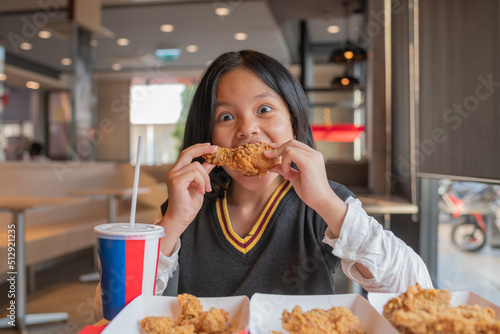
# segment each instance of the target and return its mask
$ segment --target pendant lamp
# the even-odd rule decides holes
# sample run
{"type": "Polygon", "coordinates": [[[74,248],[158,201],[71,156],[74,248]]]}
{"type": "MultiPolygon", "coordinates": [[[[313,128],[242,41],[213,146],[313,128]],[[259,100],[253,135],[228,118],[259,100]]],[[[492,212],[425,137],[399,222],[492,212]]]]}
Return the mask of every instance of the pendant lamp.
{"type": "Polygon", "coordinates": [[[359,86],[360,82],[359,79],[356,78],[350,75],[346,72],[344,75],[337,77],[334,78],[331,83],[331,87],[335,89],[343,90],[351,90],[359,86]]]}
{"type": "Polygon", "coordinates": [[[344,0],[343,4],[345,11],[345,23],[346,39],[339,48],[334,50],[331,54],[329,60],[330,63],[338,63],[342,64],[358,62],[366,59],[367,55],[365,50],[361,47],[349,40],[349,18],[348,1],[344,0]]]}

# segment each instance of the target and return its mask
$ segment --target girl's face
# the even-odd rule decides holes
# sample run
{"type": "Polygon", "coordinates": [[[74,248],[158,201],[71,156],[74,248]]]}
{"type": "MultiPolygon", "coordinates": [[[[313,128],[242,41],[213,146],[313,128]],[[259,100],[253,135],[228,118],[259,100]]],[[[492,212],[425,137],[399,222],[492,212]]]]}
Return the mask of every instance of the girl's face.
{"type": "MultiPolygon", "coordinates": [[[[290,114],[285,101],[250,70],[242,68],[238,68],[222,75],[219,80],[216,92],[216,104],[214,128],[212,135],[212,143],[223,147],[232,148],[258,141],[272,142],[282,144],[294,138],[290,114]]],[[[243,176],[227,168],[224,168],[230,176],[238,181],[253,178],[258,178],[258,176],[243,176]]],[[[276,176],[278,174],[268,173],[263,179],[276,176]]]]}

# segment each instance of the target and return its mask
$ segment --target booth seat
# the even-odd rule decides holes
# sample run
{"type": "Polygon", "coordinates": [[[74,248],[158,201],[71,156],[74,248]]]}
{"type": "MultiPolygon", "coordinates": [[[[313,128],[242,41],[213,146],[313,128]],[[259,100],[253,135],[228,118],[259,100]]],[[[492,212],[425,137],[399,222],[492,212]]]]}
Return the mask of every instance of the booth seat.
{"type": "MultiPolygon", "coordinates": [[[[33,196],[66,197],[74,190],[97,188],[127,188],[133,186],[134,166],[110,162],[82,162],[51,161],[38,163],[0,163],[0,196],[33,196]]],[[[108,200],[104,198],[91,198],[83,203],[52,207],[41,211],[27,212],[25,221],[26,225],[25,245],[26,253],[26,266],[33,270],[38,265],[84,249],[93,247],[96,242],[93,232],[94,226],[108,222],[108,200]]],[[[161,204],[167,197],[165,182],[160,180],[159,175],[168,173],[169,165],[148,167],[154,173],[154,177],[141,169],[139,187],[148,187],[150,192],[138,195],[136,222],[143,223],[151,223],[158,212],[161,204]]],[[[0,211],[0,258],[7,259],[7,225],[12,222],[12,214],[0,211]]],[[[117,222],[128,222],[130,213],[130,199],[118,202],[117,222]]],[[[0,263],[0,277],[8,273],[7,260],[0,263]]]]}

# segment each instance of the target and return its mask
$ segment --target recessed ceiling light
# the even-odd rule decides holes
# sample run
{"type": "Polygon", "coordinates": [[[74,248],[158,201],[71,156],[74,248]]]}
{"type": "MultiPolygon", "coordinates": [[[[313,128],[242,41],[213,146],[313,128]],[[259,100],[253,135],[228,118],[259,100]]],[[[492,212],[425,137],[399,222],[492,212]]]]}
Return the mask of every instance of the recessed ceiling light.
{"type": "Polygon", "coordinates": [[[116,40],[117,44],[121,46],[125,46],[129,45],[129,39],[125,38],[120,38],[116,40]]]}
{"type": "Polygon", "coordinates": [[[38,89],[40,86],[41,85],[37,82],[33,81],[29,81],[27,82],[26,83],[26,87],[30,89],[38,89]]]}
{"type": "Polygon", "coordinates": [[[122,66],[121,64],[117,63],[113,64],[111,65],[113,66],[111,66],[113,70],[117,71],[121,70],[122,66]]]}
{"type": "Polygon", "coordinates": [[[196,45],[190,45],[186,46],[186,51],[192,53],[197,52],[198,50],[198,46],[196,45]]]}
{"type": "Polygon", "coordinates": [[[71,65],[72,64],[72,60],[69,58],[62,58],[61,60],[61,64],[67,66],[71,65]]]}
{"type": "Polygon", "coordinates": [[[340,30],[339,26],[335,25],[330,25],[327,27],[327,31],[332,34],[335,34],[339,32],[340,30]]]}
{"type": "Polygon", "coordinates": [[[43,39],[47,39],[51,37],[51,33],[50,31],[43,30],[39,31],[38,36],[38,37],[43,39]]]}
{"type": "Polygon", "coordinates": [[[7,75],[3,73],[0,73],[0,81],[5,81],[7,79],[7,75]]]}
{"type": "Polygon", "coordinates": [[[97,47],[98,45],[98,41],[95,39],[94,39],[90,41],[90,45],[93,47],[97,47]]]}
{"type": "Polygon", "coordinates": [[[31,50],[32,48],[32,44],[27,42],[22,42],[24,43],[21,43],[19,47],[24,50],[31,50]]]}
{"type": "Polygon", "coordinates": [[[246,40],[247,38],[247,34],[245,33],[236,33],[234,36],[235,39],[241,41],[246,40]]]}
{"type": "Polygon", "coordinates": [[[215,10],[216,15],[221,16],[226,16],[230,14],[230,9],[226,7],[224,7],[220,6],[222,7],[217,7],[215,10]]]}
{"type": "Polygon", "coordinates": [[[162,26],[161,24],[160,30],[164,32],[172,32],[174,30],[174,26],[170,24],[163,24],[162,26]]]}

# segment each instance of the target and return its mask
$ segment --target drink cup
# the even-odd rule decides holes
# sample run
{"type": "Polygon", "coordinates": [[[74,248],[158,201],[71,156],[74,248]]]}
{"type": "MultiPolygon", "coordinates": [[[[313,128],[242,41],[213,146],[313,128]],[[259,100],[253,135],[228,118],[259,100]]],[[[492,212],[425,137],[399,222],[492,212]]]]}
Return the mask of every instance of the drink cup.
{"type": "Polygon", "coordinates": [[[111,223],[95,226],[94,231],[98,241],[98,249],[100,264],[102,305],[104,318],[110,321],[131,301],[140,294],[154,295],[160,243],[160,239],[164,236],[164,230],[162,226],[135,223],[133,228],[129,223],[111,223]]]}

